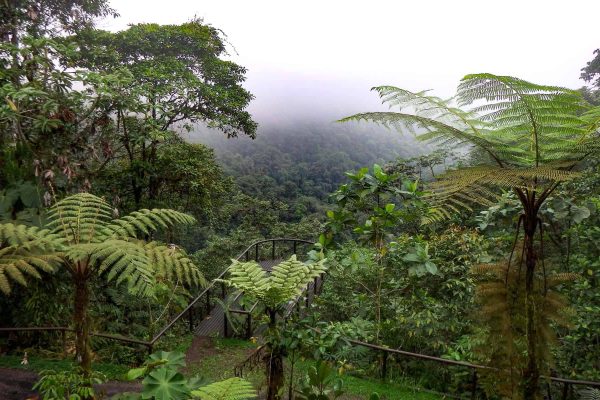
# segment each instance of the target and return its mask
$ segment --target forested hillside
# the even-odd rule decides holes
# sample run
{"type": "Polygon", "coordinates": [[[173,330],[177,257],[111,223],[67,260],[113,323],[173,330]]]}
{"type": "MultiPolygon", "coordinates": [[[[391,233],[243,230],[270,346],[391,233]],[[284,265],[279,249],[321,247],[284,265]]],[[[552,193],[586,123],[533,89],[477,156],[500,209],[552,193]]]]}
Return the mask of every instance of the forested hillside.
{"type": "MultiPolygon", "coordinates": [[[[311,31],[303,30],[294,47],[273,49],[271,41],[290,30],[274,17],[257,24],[263,2],[253,2],[249,16],[225,10],[229,27],[244,26],[259,57],[239,58],[226,32],[185,9],[186,22],[151,23],[128,20],[120,29],[98,29],[118,14],[106,0],[19,0],[0,3],[0,400],[42,399],[47,400],[247,400],[382,400],[431,399],[598,400],[600,396],[600,52],[580,48],[591,61],[571,64],[566,74],[582,77],[586,87],[534,81],[507,74],[475,71],[485,51],[435,64],[435,76],[448,80],[452,74],[444,68],[461,60],[461,75],[436,91],[419,89],[422,71],[408,70],[397,80],[408,85],[365,87],[357,101],[347,94],[351,85],[329,84],[332,74],[310,79],[288,71],[279,82],[249,80],[251,67],[262,59],[300,51],[311,31]]],[[[351,54],[357,64],[363,52],[383,41],[391,49],[397,42],[351,23],[343,35],[328,29],[346,21],[322,2],[308,14],[326,24],[318,39],[335,42],[335,49],[311,41],[303,68],[319,70],[329,60],[346,73],[347,37],[358,33],[367,40],[351,54]]],[[[570,48],[556,44],[541,62],[552,66],[568,49],[581,44],[585,24],[574,31],[560,29],[570,48]]],[[[417,64],[439,50],[439,31],[433,46],[388,67],[417,64]]],[[[506,10],[481,4],[469,25],[506,10]]],[[[138,13],[155,7],[166,17],[180,8],[148,1],[138,13]]],[[[533,16],[527,23],[540,30],[556,25],[533,16]]],[[[516,72],[528,63],[516,56],[508,61],[516,72]]],[[[284,1],[268,11],[287,18],[284,1]]],[[[518,47],[524,40],[509,42],[501,30],[501,46],[518,47]]],[[[489,29],[486,46],[500,33],[489,29]]],[[[364,3],[359,12],[367,14],[374,5],[364,3]]],[[[381,52],[371,53],[379,69],[381,52]]]]}
{"type": "Polygon", "coordinates": [[[257,138],[253,140],[245,137],[228,139],[211,131],[199,130],[189,135],[187,140],[204,144],[214,149],[218,161],[226,173],[232,176],[243,193],[262,199],[283,201],[290,206],[290,213],[285,219],[298,220],[303,217],[323,210],[330,194],[347,179],[345,173],[368,165],[389,163],[399,158],[408,159],[429,151],[426,144],[417,142],[411,135],[400,135],[389,129],[362,124],[345,124],[326,120],[274,122],[269,120],[259,126],[257,138]]]}

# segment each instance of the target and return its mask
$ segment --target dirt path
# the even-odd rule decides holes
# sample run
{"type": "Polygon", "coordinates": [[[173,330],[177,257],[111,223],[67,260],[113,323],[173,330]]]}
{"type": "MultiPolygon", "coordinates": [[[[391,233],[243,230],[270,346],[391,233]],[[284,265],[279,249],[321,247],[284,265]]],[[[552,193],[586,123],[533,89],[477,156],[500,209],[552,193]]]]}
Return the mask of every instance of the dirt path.
{"type": "MultiPolygon", "coordinates": [[[[39,378],[36,372],[18,369],[0,368],[0,400],[15,400],[38,399],[37,394],[31,389],[35,383],[39,378]]],[[[107,383],[95,386],[97,393],[103,393],[107,396],[111,396],[120,393],[128,391],[139,391],[141,387],[140,383],[122,382],[107,382],[107,383]]]]}
{"type": "Polygon", "coordinates": [[[218,354],[218,352],[215,348],[214,341],[211,337],[203,336],[195,336],[190,346],[187,350],[185,356],[186,361],[186,365],[189,366],[200,361],[204,358],[208,356],[212,356],[218,354]]]}

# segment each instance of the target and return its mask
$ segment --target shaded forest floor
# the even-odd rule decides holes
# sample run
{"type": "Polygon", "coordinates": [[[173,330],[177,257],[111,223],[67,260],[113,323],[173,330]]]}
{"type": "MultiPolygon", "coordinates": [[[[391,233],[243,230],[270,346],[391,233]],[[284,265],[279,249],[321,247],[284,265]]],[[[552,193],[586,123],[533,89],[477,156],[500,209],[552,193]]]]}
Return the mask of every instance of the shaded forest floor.
{"type": "MultiPolygon", "coordinates": [[[[211,381],[221,380],[234,376],[234,367],[243,361],[250,355],[257,345],[246,340],[188,336],[177,349],[186,353],[186,367],[182,372],[187,376],[199,376],[211,381]]],[[[12,400],[37,399],[36,393],[31,388],[39,378],[37,373],[45,369],[62,370],[71,370],[73,363],[69,360],[50,360],[33,356],[29,357],[29,365],[20,365],[21,357],[2,355],[0,359],[0,400],[12,400]]],[[[430,400],[443,398],[438,395],[429,393],[400,383],[392,383],[346,375],[343,379],[346,393],[340,398],[346,400],[364,399],[376,391],[382,399],[393,400],[430,400]]],[[[140,382],[128,382],[120,381],[127,371],[127,367],[112,364],[96,363],[93,368],[105,374],[110,381],[97,387],[97,393],[111,396],[117,393],[139,391],[141,387],[140,382]]],[[[265,388],[264,370],[260,364],[249,371],[245,371],[244,378],[249,380],[262,393],[265,388]]],[[[311,362],[301,361],[296,364],[296,378],[303,376],[311,362]]]]}

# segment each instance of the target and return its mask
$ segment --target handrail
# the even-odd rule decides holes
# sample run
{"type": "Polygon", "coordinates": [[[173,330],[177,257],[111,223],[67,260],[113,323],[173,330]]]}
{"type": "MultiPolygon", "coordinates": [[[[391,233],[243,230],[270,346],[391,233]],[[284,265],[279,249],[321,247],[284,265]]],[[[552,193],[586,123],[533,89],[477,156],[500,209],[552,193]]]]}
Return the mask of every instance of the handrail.
{"type": "MultiPolygon", "coordinates": [[[[370,348],[374,350],[380,351],[388,353],[397,354],[436,362],[450,365],[466,367],[475,370],[479,369],[482,370],[499,370],[496,368],[468,362],[446,359],[438,357],[391,348],[351,339],[344,338],[345,340],[354,345],[370,348]]],[[[600,382],[571,379],[553,376],[547,376],[541,375],[540,378],[567,384],[587,386],[600,388],[600,382]]]]}
{"type": "MultiPolygon", "coordinates": [[[[188,313],[192,310],[195,305],[206,295],[210,295],[210,291],[215,287],[216,282],[224,277],[231,267],[229,265],[212,281],[179,313],[154,336],[149,341],[112,334],[93,332],[89,335],[129,343],[144,345],[152,352],[153,347],[158,340],[177,322],[188,313]]],[[[295,253],[298,242],[299,244],[314,244],[314,242],[308,240],[296,238],[272,238],[258,240],[246,247],[235,259],[239,261],[245,256],[248,260],[251,249],[255,249],[255,255],[257,258],[259,254],[258,250],[260,245],[266,243],[273,243],[272,255],[275,255],[275,243],[282,242],[291,242],[295,253]]],[[[74,328],[60,326],[58,327],[0,327],[0,332],[7,332],[48,331],[70,332],[74,332],[74,328]]],[[[257,304],[254,304],[248,312],[252,312],[257,304]]]]}
{"type": "MultiPolygon", "coordinates": [[[[342,339],[355,346],[360,346],[383,352],[384,354],[382,365],[382,376],[386,375],[387,354],[396,354],[406,356],[453,366],[469,368],[473,371],[472,379],[472,383],[474,390],[477,386],[477,370],[497,371],[497,368],[472,363],[464,361],[453,360],[419,353],[415,353],[403,350],[386,347],[343,337],[339,339],[342,339]]],[[[540,378],[550,380],[550,381],[564,384],[564,388],[563,393],[566,393],[569,386],[572,385],[600,388],[600,382],[564,378],[555,376],[547,376],[541,375],[540,378]]],[[[291,301],[292,307],[283,316],[286,321],[291,315],[297,305],[301,304],[303,296],[301,295],[291,301]]],[[[234,367],[234,374],[241,377],[244,367],[249,358],[234,367]]],[[[317,328],[311,328],[313,331],[320,332],[317,328]]],[[[305,291],[308,292],[308,285],[305,291]]]]}
{"type": "MultiPolygon", "coordinates": [[[[229,265],[212,281],[209,284],[196,298],[189,303],[187,307],[183,310],[155,336],[152,339],[149,343],[152,347],[177,321],[178,321],[193,308],[210,289],[214,287],[216,282],[224,277],[231,267],[231,265],[229,265]]],[[[248,254],[251,249],[255,248],[258,255],[258,247],[260,244],[272,242],[272,243],[279,242],[290,242],[294,243],[294,250],[295,248],[295,243],[314,244],[314,242],[303,239],[291,238],[274,238],[270,239],[264,239],[256,241],[251,244],[235,258],[239,261],[248,254]]]]}

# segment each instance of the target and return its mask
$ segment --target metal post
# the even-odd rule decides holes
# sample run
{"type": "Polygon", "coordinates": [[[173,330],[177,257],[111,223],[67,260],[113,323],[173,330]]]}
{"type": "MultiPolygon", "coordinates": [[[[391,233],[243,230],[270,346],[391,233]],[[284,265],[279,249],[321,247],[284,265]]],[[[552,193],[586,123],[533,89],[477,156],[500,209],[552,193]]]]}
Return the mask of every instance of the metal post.
{"type": "Polygon", "coordinates": [[[64,328],[61,332],[62,345],[63,357],[66,357],[67,355],[66,335],[66,331],[64,328]]]}
{"type": "Polygon", "coordinates": [[[206,293],[207,300],[206,303],[206,311],[207,315],[209,315],[211,310],[210,299],[210,289],[208,289],[206,293]]]}
{"type": "Polygon", "coordinates": [[[148,353],[150,356],[153,352],[153,344],[149,344],[148,347],[148,353]]]}
{"type": "Polygon", "coordinates": [[[477,371],[476,369],[473,369],[472,376],[472,386],[471,399],[474,400],[476,399],[477,381],[478,380],[477,371]]]}
{"type": "Polygon", "coordinates": [[[249,252],[248,249],[245,253],[245,259],[247,263],[249,260],[249,252]]]}
{"type": "Polygon", "coordinates": [[[383,351],[382,356],[381,380],[385,380],[387,375],[387,365],[388,353],[384,351],[383,351]]]}
{"type": "MultiPolygon", "coordinates": [[[[229,337],[228,326],[228,322],[227,313],[225,309],[223,309],[223,319],[224,323],[223,327],[224,331],[224,337],[229,337]]],[[[226,289],[225,282],[221,282],[221,292],[223,300],[224,301],[225,301],[226,295],[226,289]]]]}
{"type": "Polygon", "coordinates": [[[275,258],[275,245],[276,243],[274,239],[272,242],[272,250],[271,255],[272,255],[271,259],[274,260],[275,258]]]}
{"type": "Polygon", "coordinates": [[[194,307],[191,307],[188,311],[188,315],[189,329],[190,333],[193,332],[194,328],[194,324],[193,317],[192,308],[194,307]]]}
{"type": "Polygon", "coordinates": [[[293,241],[293,254],[297,254],[297,242],[295,241],[293,241]]]}
{"type": "Polygon", "coordinates": [[[563,390],[562,399],[565,400],[567,399],[569,387],[569,383],[568,382],[564,382],[563,390]]]}
{"type": "Polygon", "coordinates": [[[252,322],[251,313],[248,313],[247,316],[246,336],[246,339],[250,339],[250,338],[252,335],[252,322]]]}
{"type": "Polygon", "coordinates": [[[259,260],[259,253],[258,242],[255,246],[255,261],[258,262],[259,260]]]}

